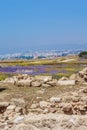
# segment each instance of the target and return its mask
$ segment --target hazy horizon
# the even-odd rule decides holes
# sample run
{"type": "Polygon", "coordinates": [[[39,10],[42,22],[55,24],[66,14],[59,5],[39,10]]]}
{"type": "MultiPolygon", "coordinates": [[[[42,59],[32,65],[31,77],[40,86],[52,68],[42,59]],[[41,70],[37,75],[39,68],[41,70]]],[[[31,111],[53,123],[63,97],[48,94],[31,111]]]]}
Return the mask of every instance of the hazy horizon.
{"type": "Polygon", "coordinates": [[[87,48],[87,43],[78,44],[80,43],[76,44],[64,44],[61,46],[62,45],[55,46],[57,45],[54,45],[50,47],[51,46],[42,48],[41,47],[39,48],[40,47],[32,48],[33,47],[29,48],[25,48],[24,50],[24,46],[22,49],[21,47],[17,49],[16,48],[9,50],[10,49],[6,50],[3,50],[3,52],[0,52],[0,55],[9,54],[22,53],[26,53],[32,51],[43,51],[47,50],[45,51],[50,50],[48,51],[53,50],[73,50],[77,49],[86,50],[87,48]]]}
{"type": "Polygon", "coordinates": [[[44,1],[38,0],[2,0],[4,1],[0,1],[0,54],[14,53],[21,52],[25,52],[31,50],[52,50],[73,49],[87,49],[87,1],[85,0],[72,0],[74,1],[66,0],[53,0],[42,0],[44,1]]]}

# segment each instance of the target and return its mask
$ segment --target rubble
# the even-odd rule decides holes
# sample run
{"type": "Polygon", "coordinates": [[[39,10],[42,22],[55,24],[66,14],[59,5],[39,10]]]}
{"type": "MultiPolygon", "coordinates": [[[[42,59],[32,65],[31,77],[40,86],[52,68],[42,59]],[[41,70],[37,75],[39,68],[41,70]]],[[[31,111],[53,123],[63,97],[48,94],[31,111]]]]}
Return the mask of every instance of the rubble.
{"type": "MultiPolygon", "coordinates": [[[[86,130],[87,128],[87,86],[82,84],[87,82],[86,78],[87,76],[87,68],[84,69],[76,74],[73,75],[68,78],[66,77],[61,78],[60,80],[56,80],[49,76],[41,76],[43,77],[38,76],[34,77],[30,77],[29,75],[22,75],[13,77],[15,80],[14,84],[16,84],[18,86],[23,87],[27,86],[28,87],[42,87],[41,89],[37,88],[38,90],[36,91],[37,97],[33,97],[35,98],[30,102],[29,102],[31,99],[26,102],[25,101],[25,100],[21,95],[20,98],[12,98],[8,101],[10,102],[3,102],[5,101],[0,102],[0,130],[17,130],[21,129],[26,130],[30,129],[35,130],[44,130],[42,129],[48,130],[52,129],[53,130],[59,129],[60,130],[70,130],[68,129],[77,130],[86,130]],[[71,86],[75,85],[77,84],[79,85],[78,89],[75,90],[72,88],[73,91],[65,92],[64,90],[60,95],[53,93],[52,94],[54,95],[47,96],[47,98],[44,96],[45,92],[49,91],[51,89],[48,87],[51,87],[59,85],[60,86],[59,87],[67,85],[71,85],[71,86]],[[62,83],[60,85],[57,83],[62,83]]],[[[7,82],[8,81],[7,79],[3,82],[7,82]]],[[[12,78],[11,81],[13,81],[12,78]]]]}
{"type": "Polygon", "coordinates": [[[29,87],[54,87],[59,85],[61,86],[66,85],[64,86],[69,85],[83,84],[87,84],[87,68],[85,68],[81,71],[80,71],[76,74],[72,74],[69,78],[65,77],[60,78],[59,80],[51,78],[53,77],[51,76],[35,76],[33,77],[26,74],[21,75],[17,76],[14,76],[10,78],[5,79],[5,80],[0,82],[0,83],[12,85],[15,85],[19,87],[26,87],[24,86],[29,87]]]}

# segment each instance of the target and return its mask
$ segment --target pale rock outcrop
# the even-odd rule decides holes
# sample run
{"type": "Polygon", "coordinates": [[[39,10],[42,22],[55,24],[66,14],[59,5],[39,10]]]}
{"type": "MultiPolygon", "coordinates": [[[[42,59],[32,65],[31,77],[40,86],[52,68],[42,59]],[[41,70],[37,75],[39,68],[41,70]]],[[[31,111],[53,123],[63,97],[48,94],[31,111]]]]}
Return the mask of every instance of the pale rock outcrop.
{"type": "Polygon", "coordinates": [[[25,100],[22,98],[13,98],[10,100],[10,104],[22,107],[23,106],[25,106],[25,100]]]}
{"type": "Polygon", "coordinates": [[[82,69],[84,70],[78,72],[77,74],[76,81],[78,83],[83,84],[87,83],[87,68],[82,69]]]}
{"type": "Polygon", "coordinates": [[[75,80],[59,80],[58,83],[58,85],[75,85],[75,80]]]}
{"type": "Polygon", "coordinates": [[[69,103],[63,103],[62,110],[63,110],[65,114],[70,114],[68,115],[73,114],[72,105],[69,103]]]}
{"type": "Polygon", "coordinates": [[[42,87],[47,88],[48,88],[52,86],[49,84],[44,83],[43,85],[42,83],[42,87]]]}
{"type": "Polygon", "coordinates": [[[83,78],[85,74],[84,71],[79,71],[79,73],[78,73],[81,78],[83,78]]]}
{"type": "Polygon", "coordinates": [[[9,105],[6,110],[9,111],[15,111],[16,106],[14,105],[9,105]]]}
{"type": "Polygon", "coordinates": [[[87,67],[82,70],[85,74],[87,74],[87,67]]]}
{"type": "Polygon", "coordinates": [[[57,80],[56,79],[53,79],[53,80],[46,83],[52,86],[56,86],[57,84],[57,80]]]}
{"type": "Polygon", "coordinates": [[[14,120],[13,118],[13,123],[19,124],[20,123],[24,120],[24,116],[17,116],[14,120]]]}
{"type": "Polygon", "coordinates": [[[58,80],[61,81],[68,80],[68,78],[67,77],[63,77],[58,80]]]}
{"type": "Polygon", "coordinates": [[[51,103],[57,103],[61,102],[62,99],[59,97],[51,97],[50,100],[51,103]]]}
{"type": "Polygon", "coordinates": [[[34,109],[38,108],[39,104],[38,106],[38,103],[34,104],[33,103],[30,107],[30,109],[34,109]]]}
{"type": "Polygon", "coordinates": [[[42,81],[47,82],[52,80],[52,76],[35,76],[35,79],[38,81],[42,81]]]}
{"type": "Polygon", "coordinates": [[[10,104],[9,102],[0,102],[0,114],[5,112],[7,108],[10,104]]]}
{"type": "Polygon", "coordinates": [[[85,82],[87,82],[87,75],[83,75],[85,76],[83,77],[85,82]]]}
{"type": "Polygon", "coordinates": [[[77,74],[73,74],[68,78],[71,80],[76,80],[77,76],[77,74]]]}
{"type": "Polygon", "coordinates": [[[13,84],[14,86],[15,82],[14,78],[8,78],[4,80],[3,83],[8,84],[13,84]]]}
{"type": "Polygon", "coordinates": [[[37,81],[35,81],[31,83],[31,86],[34,87],[40,87],[41,85],[41,83],[37,81]]]}
{"type": "Polygon", "coordinates": [[[20,80],[16,83],[18,87],[19,85],[19,87],[22,86],[31,86],[31,84],[32,80],[28,80],[27,78],[26,80],[22,79],[24,80],[20,80]]]}
{"type": "Polygon", "coordinates": [[[49,102],[44,101],[40,101],[39,105],[41,109],[43,109],[47,108],[50,104],[49,102]]]}

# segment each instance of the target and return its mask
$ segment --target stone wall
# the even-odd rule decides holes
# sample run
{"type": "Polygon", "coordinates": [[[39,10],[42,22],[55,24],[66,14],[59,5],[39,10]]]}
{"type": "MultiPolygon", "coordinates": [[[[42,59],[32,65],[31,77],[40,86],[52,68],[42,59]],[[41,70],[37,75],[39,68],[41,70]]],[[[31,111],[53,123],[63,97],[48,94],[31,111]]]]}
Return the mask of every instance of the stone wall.
{"type": "Polygon", "coordinates": [[[0,82],[0,83],[9,85],[12,84],[10,85],[15,85],[19,87],[25,87],[23,86],[32,87],[52,87],[60,85],[64,86],[62,85],[71,85],[80,84],[78,83],[82,84],[86,84],[87,82],[87,68],[85,68],[81,71],[80,71],[76,74],[71,75],[69,78],[65,77],[60,78],[62,79],[56,80],[58,79],[53,79],[52,76],[35,76],[33,77],[26,74],[21,75],[17,76],[14,76],[10,78],[8,78],[5,80],[0,82]]]}

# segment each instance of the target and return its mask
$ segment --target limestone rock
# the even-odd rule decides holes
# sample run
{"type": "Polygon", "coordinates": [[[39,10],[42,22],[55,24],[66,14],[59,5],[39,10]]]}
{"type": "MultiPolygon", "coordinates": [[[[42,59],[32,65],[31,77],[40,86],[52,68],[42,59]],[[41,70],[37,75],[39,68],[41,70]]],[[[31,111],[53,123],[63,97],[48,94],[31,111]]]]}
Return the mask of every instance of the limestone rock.
{"type": "Polygon", "coordinates": [[[14,111],[16,107],[15,105],[9,105],[6,110],[9,110],[14,111]]]}
{"type": "Polygon", "coordinates": [[[83,71],[79,71],[79,75],[82,79],[83,78],[85,73],[83,71]]]}
{"type": "Polygon", "coordinates": [[[41,83],[37,81],[33,82],[30,84],[34,87],[40,87],[41,85],[41,83]]]}
{"type": "Polygon", "coordinates": [[[35,79],[38,81],[42,81],[47,82],[52,80],[52,76],[35,76],[35,79]]]}
{"type": "Polygon", "coordinates": [[[7,102],[0,102],[0,114],[4,113],[9,105],[11,103],[7,102]]]}
{"type": "Polygon", "coordinates": [[[86,75],[87,72],[87,67],[82,70],[86,75]]]}
{"type": "Polygon", "coordinates": [[[75,102],[79,102],[80,98],[78,97],[72,97],[72,101],[75,102]]]}
{"type": "Polygon", "coordinates": [[[42,84],[42,87],[47,88],[51,87],[51,85],[47,84],[43,83],[45,84],[42,84]]]}
{"type": "Polygon", "coordinates": [[[58,80],[61,81],[68,80],[68,78],[67,77],[63,77],[58,80]]]}
{"type": "Polygon", "coordinates": [[[22,79],[24,80],[20,80],[17,82],[17,86],[30,86],[32,81],[33,80],[27,80],[29,79],[26,80],[22,79]]]}
{"type": "Polygon", "coordinates": [[[30,108],[32,109],[36,109],[38,107],[38,103],[36,104],[32,104],[30,108]]]}
{"type": "Polygon", "coordinates": [[[4,80],[3,83],[8,83],[6,84],[14,85],[15,81],[13,78],[8,78],[4,80]]]}
{"type": "Polygon", "coordinates": [[[7,107],[10,105],[10,102],[0,102],[0,107],[4,107],[2,106],[7,107]]]}
{"type": "Polygon", "coordinates": [[[62,80],[64,81],[59,80],[58,83],[58,85],[75,85],[75,80],[62,80]]]}
{"type": "Polygon", "coordinates": [[[56,79],[53,79],[53,80],[46,83],[52,86],[56,86],[57,84],[57,80],[56,79]]]}
{"type": "Polygon", "coordinates": [[[64,105],[63,103],[63,110],[65,114],[73,114],[72,107],[73,106],[69,103],[65,103],[64,105]]]}
{"type": "Polygon", "coordinates": [[[23,108],[21,107],[16,107],[15,110],[16,113],[20,113],[22,116],[23,112],[23,108]]]}
{"type": "Polygon", "coordinates": [[[76,80],[77,75],[76,74],[72,74],[69,78],[71,80],[76,80]]]}
{"type": "Polygon", "coordinates": [[[22,120],[23,122],[24,116],[17,116],[13,121],[13,123],[19,124],[22,120]]]}
{"type": "Polygon", "coordinates": [[[49,105],[49,103],[45,101],[40,101],[39,106],[40,104],[40,108],[44,109],[48,107],[49,105]]]}
{"type": "Polygon", "coordinates": [[[25,106],[25,102],[23,98],[12,98],[11,100],[11,104],[22,107],[23,106],[25,106]]]}
{"type": "Polygon", "coordinates": [[[58,103],[62,100],[61,99],[60,97],[51,97],[50,100],[50,102],[54,103],[58,103]]]}
{"type": "Polygon", "coordinates": [[[45,114],[49,113],[49,109],[47,108],[45,108],[43,112],[43,114],[45,114]]]}
{"type": "Polygon", "coordinates": [[[87,82],[87,75],[83,75],[85,76],[83,77],[85,82],[87,82]]]}
{"type": "Polygon", "coordinates": [[[83,88],[83,93],[87,93],[87,88],[85,88],[84,90],[83,88]]]}

